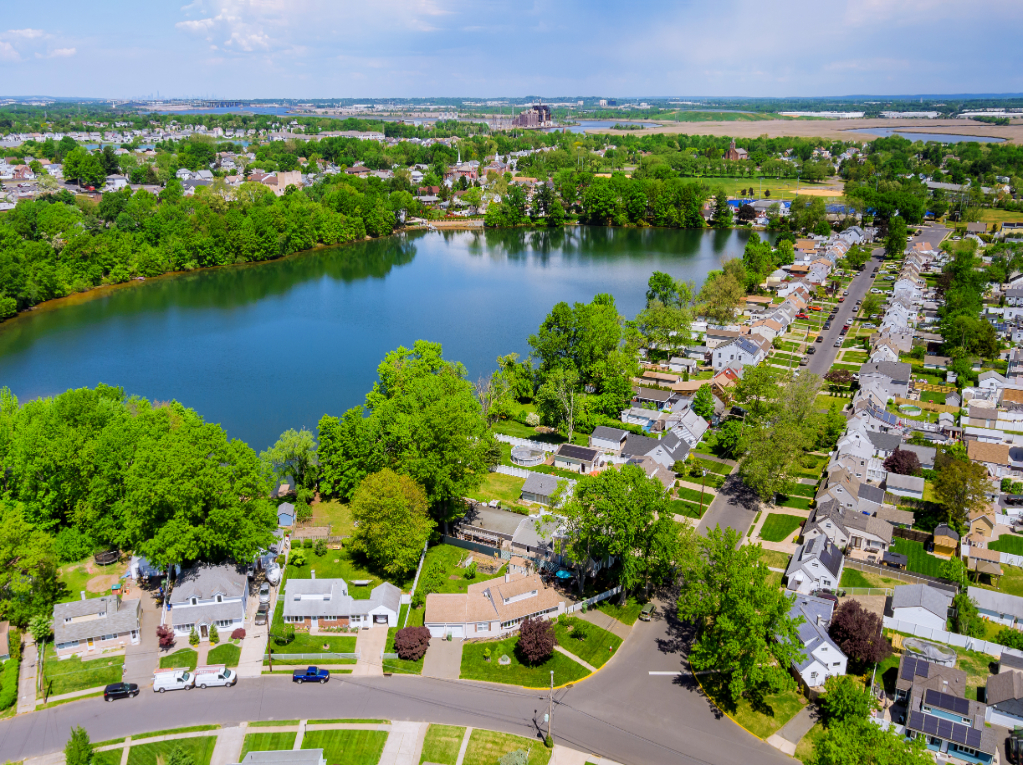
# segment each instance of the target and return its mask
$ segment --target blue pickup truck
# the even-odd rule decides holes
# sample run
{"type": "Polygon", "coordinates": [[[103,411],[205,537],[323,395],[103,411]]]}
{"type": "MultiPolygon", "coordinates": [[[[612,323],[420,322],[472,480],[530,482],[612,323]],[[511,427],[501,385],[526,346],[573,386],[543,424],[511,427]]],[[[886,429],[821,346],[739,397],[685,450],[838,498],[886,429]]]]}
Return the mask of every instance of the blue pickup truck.
{"type": "Polygon", "coordinates": [[[317,682],[322,684],[327,682],[331,676],[329,670],[324,669],[320,669],[314,666],[310,666],[304,669],[296,670],[293,673],[293,682],[301,684],[305,682],[317,682]]]}

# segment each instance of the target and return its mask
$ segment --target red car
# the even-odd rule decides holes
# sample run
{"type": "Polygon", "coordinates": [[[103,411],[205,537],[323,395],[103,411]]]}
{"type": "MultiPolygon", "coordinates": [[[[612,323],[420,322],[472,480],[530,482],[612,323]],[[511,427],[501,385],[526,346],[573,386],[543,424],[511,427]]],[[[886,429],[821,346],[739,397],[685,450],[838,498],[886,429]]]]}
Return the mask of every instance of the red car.
{"type": "Polygon", "coordinates": [[[821,311],[823,310],[821,306],[819,306],[813,305],[815,306],[810,306],[810,310],[815,311],[821,311]]]}
{"type": "Polygon", "coordinates": [[[841,297],[839,297],[838,300],[839,303],[843,303],[845,301],[845,297],[843,296],[841,297]]]}
{"type": "Polygon", "coordinates": [[[801,313],[797,313],[796,318],[799,319],[808,319],[809,317],[806,313],[800,312],[801,313]]]}

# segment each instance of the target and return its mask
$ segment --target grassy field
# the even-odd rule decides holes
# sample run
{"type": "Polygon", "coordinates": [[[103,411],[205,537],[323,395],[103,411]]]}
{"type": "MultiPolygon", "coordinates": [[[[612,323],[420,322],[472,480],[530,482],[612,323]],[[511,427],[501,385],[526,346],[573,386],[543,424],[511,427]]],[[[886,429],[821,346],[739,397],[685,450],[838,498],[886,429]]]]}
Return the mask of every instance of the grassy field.
{"type": "Polygon", "coordinates": [[[816,491],[816,487],[811,485],[801,484],[796,484],[788,491],[786,496],[795,497],[814,498],[816,491]]]}
{"type": "Polygon", "coordinates": [[[823,735],[825,731],[820,722],[818,721],[797,745],[795,752],[794,757],[804,763],[804,765],[810,765],[816,760],[815,749],[816,744],[823,735]]]}
{"type": "Polygon", "coordinates": [[[623,623],[630,626],[634,624],[638,618],[639,614],[646,602],[638,599],[634,596],[628,596],[625,605],[619,605],[617,596],[604,600],[597,605],[597,609],[623,623]]]}
{"type": "Polygon", "coordinates": [[[332,535],[351,536],[354,532],[354,523],[349,506],[336,500],[320,502],[312,506],[313,513],[312,526],[330,526],[332,535]]]}
{"type": "Polygon", "coordinates": [[[174,668],[185,668],[193,670],[197,667],[197,651],[190,649],[181,649],[170,654],[161,657],[159,665],[161,669],[174,668]]]}
{"type": "MultiPolygon", "coordinates": [[[[389,672],[405,674],[413,674],[417,675],[421,674],[425,657],[416,661],[397,659],[390,659],[384,660],[383,667],[383,672],[389,672]]],[[[399,628],[389,628],[384,653],[394,653],[394,645],[395,635],[399,628]]]]}
{"type": "Polygon", "coordinates": [[[239,662],[241,651],[240,647],[229,643],[224,643],[208,651],[207,664],[223,664],[229,667],[237,667],[239,662]]]}
{"type": "Polygon", "coordinates": [[[809,509],[810,505],[810,498],[797,496],[778,495],[777,500],[778,500],[777,504],[781,506],[796,509],[809,509]]]}
{"type": "Polygon", "coordinates": [[[740,725],[758,737],[765,739],[777,731],[805,705],[806,701],[800,693],[795,690],[765,695],[763,708],[755,709],[747,699],[742,698],[737,702],[732,702],[719,677],[713,674],[700,677],[700,684],[715,705],[740,725]]]}
{"type": "Polygon", "coordinates": [[[676,495],[681,499],[689,500],[698,504],[702,502],[705,508],[713,499],[715,495],[705,492],[701,493],[701,491],[687,488],[688,487],[677,487],[675,490],[676,495]]]}
{"type": "Polygon", "coordinates": [[[495,499],[499,500],[503,503],[513,504],[519,499],[525,479],[519,478],[501,473],[488,472],[482,484],[478,489],[468,492],[467,496],[485,502],[495,499]]]}
{"type": "Polygon", "coordinates": [[[613,655],[623,641],[612,633],[576,617],[562,615],[556,623],[555,628],[558,644],[566,650],[596,668],[602,667],[613,655]]]}
{"type": "Polygon", "coordinates": [[[787,554],[771,550],[761,550],[760,560],[766,565],[774,568],[787,569],[791,556],[787,554]]]}
{"type": "Polygon", "coordinates": [[[561,653],[555,652],[545,661],[536,665],[526,665],[521,662],[515,648],[518,641],[518,636],[498,641],[467,644],[463,646],[460,678],[510,684],[536,688],[548,687],[550,680],[550,671],[554,671],[554,685],[561,685],[581,679],[589,673],[584,667],[561,653]],[[507,655],[512,662],[504,667],[498,663],[501,655],[507,655]],[[492,654],[490,662],[486,662],[483,651],[488,647],[492,654]]]}
{"type": "Polygon", "coordinates": [[[700,467],[713,473],[726,476],[732,472],[732,466],[725,464],[703,459],[698,459],[696,460],[700,467]]]}
{"type": "Polygon", "coordinates": [[[927,553],[922,543],[900,538],[894,538],[891,552],[907,555],[908,559],[907,570],[935,577],[940,576],[941,568],[943,561],[927,553]]]}
{"type": "Polygon", "coordinates": [[[131,747],[128,758],[128,765],[163,765],[175,749],[180,748],[191,756],[196,765],[209,765],[217,737],[213,736],[196,737],[157,742],[131,747]]]}
{"type": "Polygon", "coordinates": [[[94,752],[90,765],[119,765],[122,757],[123,747],[101,752],[94,752]]]}
{"type": "Polygon", "coordinates": [[[103,686],[121,680],[124,656],[101,657],[82,662],[81,657],[75,656],[62,660],[57,659],[52,642],[46,644],[44,671],[44,687],[48,697],[103,686]]]}
{"type": "Polygon", "coordinates": [[[297,732],[281,732],[269,733],[253,733],[245,736],[241,756],[243,760],[245,756],[249,751],[266,751],[289,750],[293,748],[297,732]]]}
{"type": "Polygon", "coordinates": [[[669,504],[671,511],[675,514],[696,519],[702,518],[710,503],[708,500],[704,502],[701,509],[700,504],[684,500],[670,500],[669,504]]]}
{"type": "Polygon", "coordinates": [[[765,540],[771,542],[781,542],[789,538],[803,523],[805,519],[797,516],[775,513],[770,513],[767,517],[760,531],[760,537],[765,540]]]}
{"type": "Polygon", "coordinates": [[[344,763],[344,765],[377,765],[388,736],[388,732],[365,730],[328,730],[326,731],[306,731],[302,743],[302,749],[324,749],[323,756],[328,763],[344,763]]]}
{"type": "Polygon", "coordinates": [[[1023,597],[1023,568],[1001,564],[1003,575],[997,579],[997,587],[994,587],[984,582],[984,578],[979,586],[1012,595],[1023,597]]]}
{"type": "Polygon", "coordinates": [[[424,739],[420,764],[427,763],[435,763],[439,765],[456,765],[458,753],[465,733],[465,727],[430,724],[424,739]]]}
{"type": "MultiPolygon", "coordinates": [[[[306,562],[300,568],[289,562],[286,573],[288,577],[304,579],[310,578],[310,571],[315,570],[318,578],[343,578],[349,583],[353,580],[370,580],[370,585],[365,587],[350,586],[349,593],[354,599],[368,599],[372,588],[386,580],[381,572],[371,570],[370,564],[361,556],[348,549],[334,550],[328,548],[322,555],[317,555],[314,548],[301,548],[306,562]]],[[[411,580],[407,582],[392,582],[398,586],[404,588],[411,585],[411,580]]]]}
{"type": "Polygon", "coordinates": [[[1012,212],[995,208],[979,208],[978,222],[991,223],[1018,222],[1023,221],[1023,214],[1016,212],[1012,212]]]}
{"type": "Polygon", "coordinates": [[[1019,536],[1014,534],[1001,535],[997,540],[988,543],[988,548],[996,551],[1009,553],[1015,555],[1023,555],[1023,536],[1019,536]]]}
{"type": "Polygon", "coordinates": [[[857,570],[846,568],[843,571],[840,583],[840,587],[853,587],[868,588],[872,586],[863,573],[857,570]]]}
{"type": "Polygon", "coordinates": [[[551,750],[547,749],[540,741],[498,732],[479,729],[474,729],[471,735],[462,765],[492,765],[511,752],[521,750],[529,752],[528,765],[547,765],[551,756],[551,750]]]}

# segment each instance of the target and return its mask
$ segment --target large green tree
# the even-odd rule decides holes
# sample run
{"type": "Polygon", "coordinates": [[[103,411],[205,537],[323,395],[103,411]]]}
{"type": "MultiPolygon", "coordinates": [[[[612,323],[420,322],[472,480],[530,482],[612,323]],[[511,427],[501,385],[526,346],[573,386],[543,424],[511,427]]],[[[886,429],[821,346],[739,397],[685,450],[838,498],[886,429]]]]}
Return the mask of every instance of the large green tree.
{"type": "Polygon", "coordinates": [[[986,468],[981,464],[966,460],[954,459],[938,471],[934,483],[934,493],[938,501],[944,508],[948,522],[963,530],[967,527],[970,513],[987,507],[988,476],[986,468]]]}
{"type": "Polygon", "coordinates": [[[366,477],[355,492],[351,505],[352,514],[356,524],[352,542],[353,549],[363,552],[376,566],[391,575],[402,576],[415,568],[425,545],[435,524],[429,514],[425,492],[413,479],[386,469],[366,477]]]}
{"type": "Polygon", "coordinates": [[[57,579],[57,563],[50,536],[34,527],[25,520],[19,507],[12,502],[0,500],[0,617],[20,626],[25,626],[35,616],[52,617],[51,605],[59,599],[61,586],[57,579]]]}
{"type": "Polygon", "coordinates": [[[283,433],[272,447],[261,453],[260,458],[274,474],[277,480],[281,481],[288,477],[293,477],[296,486],[305,489],[311,488],[316,478],[316,455],[317,447],[314,435],[306,429],[299,431],[289,429],[283,433]]]}

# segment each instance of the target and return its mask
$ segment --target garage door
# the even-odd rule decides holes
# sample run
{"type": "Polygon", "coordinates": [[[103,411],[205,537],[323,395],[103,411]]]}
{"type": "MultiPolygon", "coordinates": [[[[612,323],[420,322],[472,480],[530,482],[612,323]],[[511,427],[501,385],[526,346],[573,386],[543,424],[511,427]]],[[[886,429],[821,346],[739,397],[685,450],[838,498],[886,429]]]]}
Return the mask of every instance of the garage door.
{"type": "Polygon", "coordinates": [[[448,630],[454,638],[464,638],[464,625],[450,625],[448,630]]]}
{"type": "Polygon", "coordinates": [[[447,625],[427,625],[430,631],[431,637],[445,637],[447,633],[447,625]]]}

